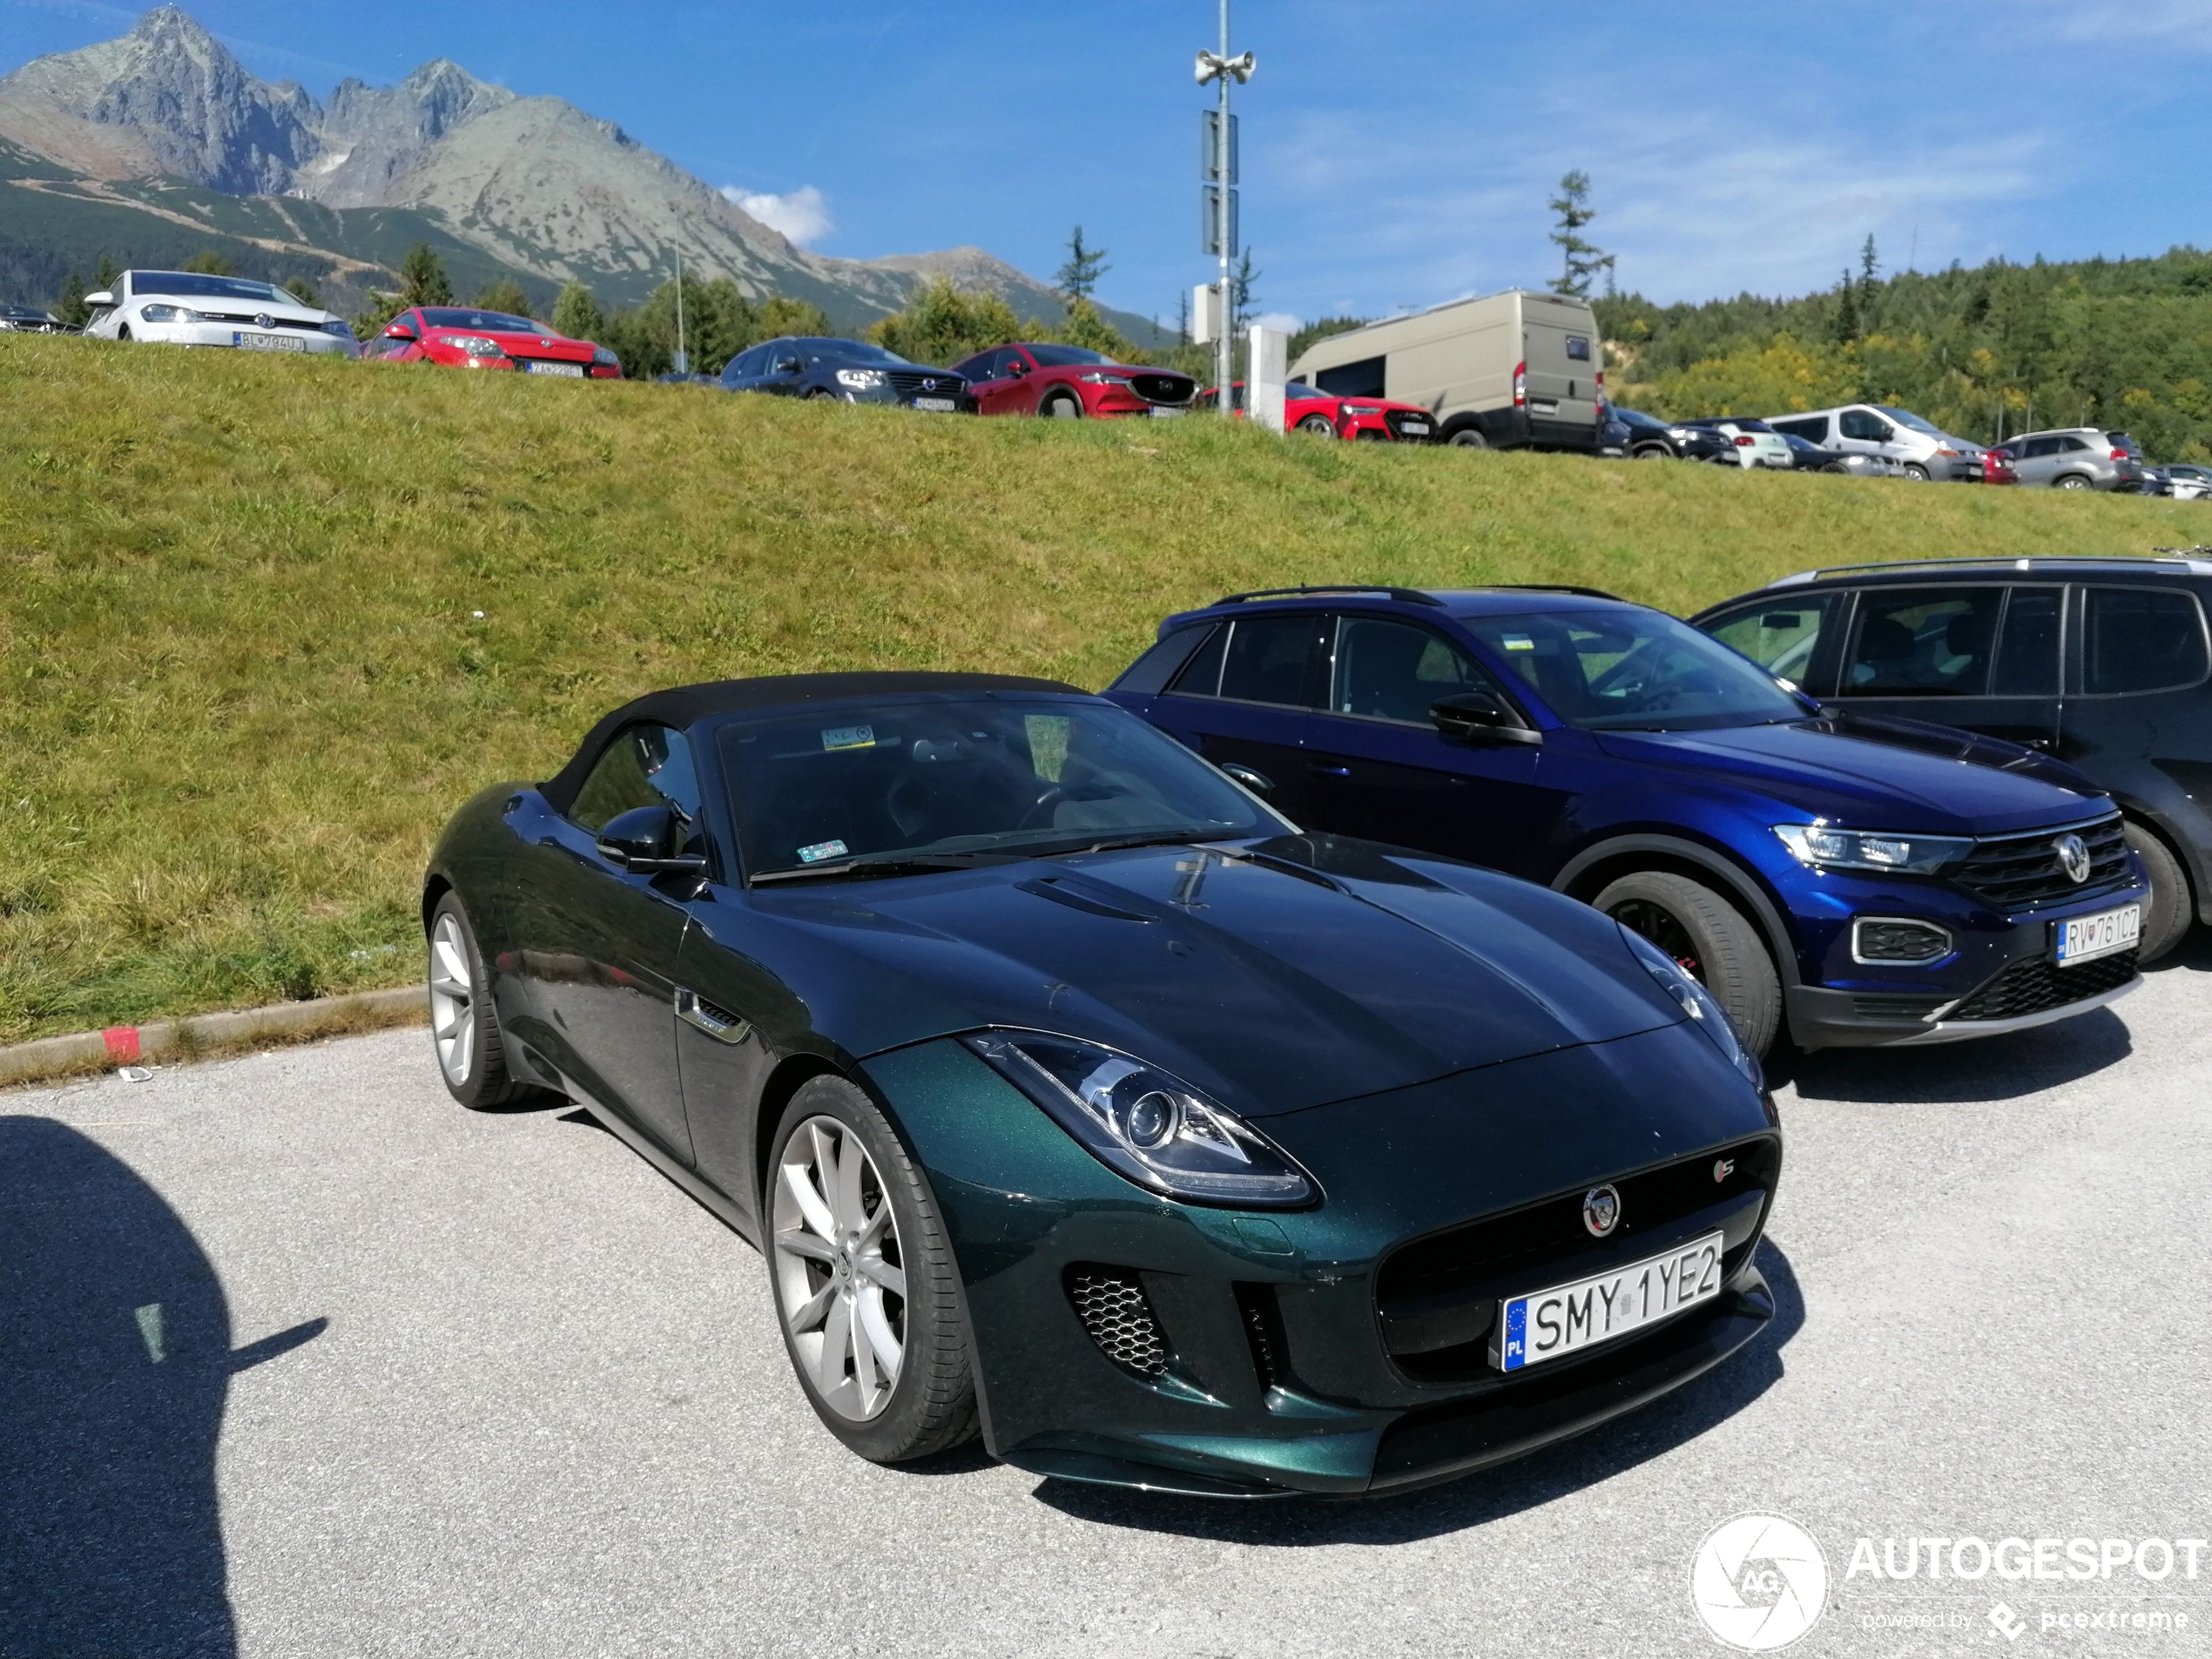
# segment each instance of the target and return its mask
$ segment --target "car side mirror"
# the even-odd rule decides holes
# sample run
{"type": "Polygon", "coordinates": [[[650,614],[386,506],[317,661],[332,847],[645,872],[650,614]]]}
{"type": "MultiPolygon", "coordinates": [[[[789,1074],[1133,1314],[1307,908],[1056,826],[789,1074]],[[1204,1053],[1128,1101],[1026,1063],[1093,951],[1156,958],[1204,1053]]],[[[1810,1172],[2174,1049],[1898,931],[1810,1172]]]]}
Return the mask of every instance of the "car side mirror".
{"type": "Polygon", "coordinates": [[[680,872],[705,874],[707,860],[701,855],[678,853],[679,823],[676,812],[666,806],[649,806],[629,810],[610,819],[598,833],[596,847],[601,856],[633,874],[680,872]]]}
{"type": "Polygon", "coordinates": [[[385,338],[412,341],[417,338],[414,330],[403,324],[395,323],[387,327],[383,332],[385,338]]]}
{"type": "Polygon", "coordinates": [[[795,374],[800,372],[802,366],[801,361],[795,357],[778,360],[773,366],[772,372],[778,374],[795,374]]]}
{"type": "Polygon", "coordinates": [[[1495,696],[1487,691],[1477,691],[1452,694],[1431,705],[1430,717],[1441,736],[1467,742],[1541,744],[1541,733],[1519,725],[1515,718],[1495,696]]]}
{"type": "Polygon", "coordinates": [[[1007,377],[1014,379],[1023,378],[1029,371],[1028,364],[1017,360],[1008,364],[1005,372],[1007,377]]]}
{"type": "Polygon", "coordinates": [[[84,303],[89,307],[113,307],[117,302],[112,291],[104,290],[87,294],[84,298],[84,303]]]}
{"type": "Polygon", "coordinates": [[[1276,786],[1273,780],[1256,769],[1240,763],[1222,764],[1220,770],[1227,776],[1248,790],[1264,798],[1271,796],[1276,786]]]}

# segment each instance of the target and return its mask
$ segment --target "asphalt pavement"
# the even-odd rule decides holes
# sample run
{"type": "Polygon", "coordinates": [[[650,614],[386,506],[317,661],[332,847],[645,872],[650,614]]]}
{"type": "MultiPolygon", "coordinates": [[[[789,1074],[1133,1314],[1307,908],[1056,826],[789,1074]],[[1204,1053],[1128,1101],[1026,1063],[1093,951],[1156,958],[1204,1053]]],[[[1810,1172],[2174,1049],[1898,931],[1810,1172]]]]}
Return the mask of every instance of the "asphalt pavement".
{"type": "Polygon", "coordinates": [[[419,1029],[0,1098],[0,1656],[80,1656],[1178,1655],[1720,1655],[1691,1598],[1691,1558],[1720,1523],[1750,1511],[1796,1521],[1824,1555],[1830,1592],[1800,1655],[2212,1653],[2212,1552],[2155,1579],[2142,1542],[2212,1534],[2212,942],[2201,932],[2185,954],[2114,1007],[2048,1030],[1948,1049],[1814,1055],[1778,1090],[1790,1150],[1764,1261],[1783,1312],[1757,1347],[1654,1408],[1498,1472],[1385,1502],[1203,1503],[1042,1481],[970,1449],[922,1470],[886,1471],[852,1458],[817,1424],[787,1370],[759,1258],[610,1136],[566,1109],[472,1116],[445,1096],[419,1029]],[[1946,1545],[1938,1581],[1865,1570],[1928,1538],[2001,1544],[1995,1560],[2060,1575],[1958,1577],[1980,1559],[1946,1545]],[[2062,1575],[2073,1540],[2126,1541],[2129,1561],[2087,1581],[2062,1575]]]}

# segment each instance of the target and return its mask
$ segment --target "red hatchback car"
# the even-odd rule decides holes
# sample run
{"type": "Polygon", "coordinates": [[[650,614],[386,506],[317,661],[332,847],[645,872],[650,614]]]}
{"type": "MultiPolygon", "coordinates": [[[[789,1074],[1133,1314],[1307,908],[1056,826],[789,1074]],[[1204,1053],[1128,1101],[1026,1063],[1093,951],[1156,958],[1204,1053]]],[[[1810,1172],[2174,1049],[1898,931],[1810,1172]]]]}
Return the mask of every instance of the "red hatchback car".
{"type": "Polygon", "coordinates": [[[397,314],[379,336],[363,345],[363,356],[388,361],[423,362],[460,368],[522,372],[564,377],[622,378],[620,362],[615,353],[593,342],[569,339],[528,318],[472,307],[423,306],[397,314]]]}
{"type": "Polygon", "coordinates": [[[967,377],[982,415],[1034,415],[1069,419],[1093,416],[1179,415],[1190,408],[1197,389],[1192,378],[1173,371],[1120,364],[1096,352],[1066,345],[1022,342],[995,347],[952,366],[954,372],[967,377]]]}
{"type": "MultiPolygon", "coordinates": [[[[1293,381],[1285,385],[1285,430],[1349,441],[1436,442],[1437,425],[1432,412],[1420,405],[1378,398],[1338,396],[1318,390],[1307,383],[1293,381]]],[[[1231,407],[1241,414],[1244,407],[1244,382],[1234,383],[1231,407]]],[[[1211,409],[1217,401],[1216,389],[1209,388],[1198,395],[1197,403],[1211,409]]]]}

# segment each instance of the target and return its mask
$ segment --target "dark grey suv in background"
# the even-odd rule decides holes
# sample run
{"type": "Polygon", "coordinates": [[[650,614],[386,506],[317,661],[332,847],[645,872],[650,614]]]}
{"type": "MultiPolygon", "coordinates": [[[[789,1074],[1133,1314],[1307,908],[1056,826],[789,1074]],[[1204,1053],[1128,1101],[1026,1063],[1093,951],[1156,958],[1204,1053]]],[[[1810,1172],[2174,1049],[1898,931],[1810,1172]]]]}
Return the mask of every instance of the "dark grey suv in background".
{"type": "Polygon", "coordinates": [[[2147,963],[2177,946],[2195,918],[2212,924],[2212,638],[2205,614],[2212,598],[2212,557],[1934,560],[1804,572],[1701,612],[1692,623],[1833,708],[1937,723],[2018,742],[2062,758],[2111,793],[2154,888],[2142,921],[2141,961],[2147,963]]]}
{"type": "Polygon", "coordinates": [[[2015,457],[2014,467],[2020,484],[2072,489],[2131,490],[2141,488],[2149,474],[2137,444],[2126,432],[2080,428],[2034,433],[2006,440],[2004,446],[2015,457]]]}

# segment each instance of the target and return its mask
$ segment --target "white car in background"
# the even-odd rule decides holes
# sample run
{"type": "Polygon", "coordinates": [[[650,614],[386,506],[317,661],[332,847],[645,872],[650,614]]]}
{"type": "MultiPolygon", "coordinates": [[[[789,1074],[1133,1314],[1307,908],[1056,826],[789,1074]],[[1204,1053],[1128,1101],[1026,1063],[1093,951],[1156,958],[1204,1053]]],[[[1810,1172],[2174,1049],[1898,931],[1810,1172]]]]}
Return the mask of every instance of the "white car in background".
{"type": "Polygon", "coordinates": [[[1714,429],[1730,440],[1735,448],[1739,464],[1745,469],[1764,468],[1778,470],[1793,470],[1796,465],[1795,455],[1783,436],[1764,421],[1748,418],[1722,417],[1695,420],[1685,424],[1714,429]]]}
{"type": "Polygon", "coordinates": [[[94,314],[83,332],[87,337],[293,354],[359,355],[351,325],[334,314],[307,306],[283,289],[259,280],[206,273],[134,270],[123,273],[114,287],[85,297],[94,314]]]}
{"type": "Polygon", "coordinates": [[[2212,496],[2212,469],[2191,464],[2170,464],[2162,469],[2168,475],[2167,496],[2175,499],[2204,499],[2212,496]]]}

